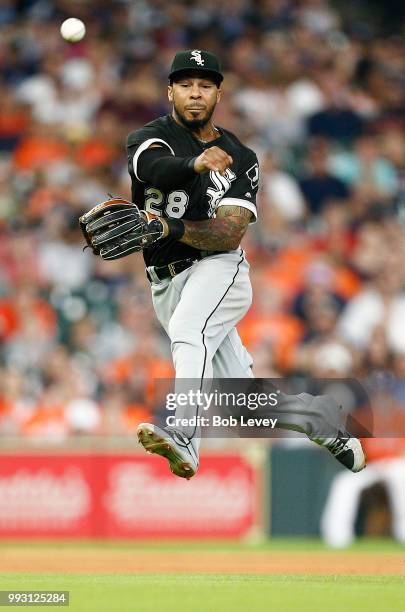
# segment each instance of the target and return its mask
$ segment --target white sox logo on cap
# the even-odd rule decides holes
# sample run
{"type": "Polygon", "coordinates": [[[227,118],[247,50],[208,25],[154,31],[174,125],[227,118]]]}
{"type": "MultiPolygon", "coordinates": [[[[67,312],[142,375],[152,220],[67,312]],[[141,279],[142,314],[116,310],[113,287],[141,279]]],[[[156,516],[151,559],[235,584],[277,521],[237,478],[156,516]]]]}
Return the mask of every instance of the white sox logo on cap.
{"type": "Polygon", "coordinates": [[[191,52],[191,56],[190,59],[192,59],[196,61],[196,63],[200,66],[204,66],[204,60],[201,56],[201,50],[194,50],[191,52]]]}

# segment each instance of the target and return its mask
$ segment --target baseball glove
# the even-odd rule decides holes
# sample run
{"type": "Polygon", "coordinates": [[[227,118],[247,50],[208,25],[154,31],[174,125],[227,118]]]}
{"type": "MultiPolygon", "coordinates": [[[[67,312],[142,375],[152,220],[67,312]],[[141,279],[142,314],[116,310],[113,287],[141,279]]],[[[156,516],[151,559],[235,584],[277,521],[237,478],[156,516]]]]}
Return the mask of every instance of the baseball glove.
{"type": "Polygon", "coordinates": [[[79,224],[88,246],[92,249],[93,253],[105,260],[115,260],[146,248],[161,238],[163,234],[163,225],[158,218],[150,220],[146,212],[139,210],[135,204],[121,198],[113,198],[95,206],[79,218],[79,224]]]}

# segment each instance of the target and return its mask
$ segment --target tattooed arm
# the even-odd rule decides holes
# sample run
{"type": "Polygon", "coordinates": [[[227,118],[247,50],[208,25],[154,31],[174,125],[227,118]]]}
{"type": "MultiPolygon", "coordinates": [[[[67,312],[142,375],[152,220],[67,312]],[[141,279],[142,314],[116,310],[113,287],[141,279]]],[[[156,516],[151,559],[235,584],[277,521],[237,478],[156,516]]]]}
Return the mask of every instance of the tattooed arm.
{"type": "Polygon", "coordinates": [[[183,236],[180,241],[197,249],[213,251],[222,251],[233,250],[237,248],[247,228],[252,214],[251,211],[243,207],[231,205],[224,205],[219,207],[215,219],[211,219],[203,221],[194,221],[184,220],[185,231],[183,236]]]}

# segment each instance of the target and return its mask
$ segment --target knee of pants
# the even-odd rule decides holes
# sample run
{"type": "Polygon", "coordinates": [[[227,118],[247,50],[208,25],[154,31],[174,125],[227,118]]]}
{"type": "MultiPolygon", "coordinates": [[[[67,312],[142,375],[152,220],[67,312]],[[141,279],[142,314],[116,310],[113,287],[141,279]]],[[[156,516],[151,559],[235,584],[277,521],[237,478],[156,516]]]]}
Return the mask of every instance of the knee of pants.
{"type": "Polygon", "coordinates": [[[211,362],[214,356],[214,349],[212,344],[207,337],[203,335],[201,330],[192,326],[189,327],[175,320],[169,323],[169,335],[171,342],[171,349],[173,354],[176,353],[183,348],[187,352],[183,355],[187,359],[191,359],[195,360],[196,357],[200,358],[205,361],[211,362]]]}
{"type": "Polygon", "coordinates": [[[168,325],[168,334],[172,343],[186,343],[190,345],[203,346],[203,338],[202,331],[195,325],[188,321],[182,320],[173,316],[168,325]]]}

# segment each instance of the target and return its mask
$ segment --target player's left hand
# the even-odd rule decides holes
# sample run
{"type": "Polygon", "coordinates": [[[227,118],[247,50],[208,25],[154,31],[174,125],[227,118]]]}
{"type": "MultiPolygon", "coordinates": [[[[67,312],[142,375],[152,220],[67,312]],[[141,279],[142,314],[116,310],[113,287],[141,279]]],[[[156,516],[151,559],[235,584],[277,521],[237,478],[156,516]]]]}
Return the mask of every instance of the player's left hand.
{"type": "Polygon", "coordinates": [[[93,253],[105,260],[112,260],[121,258],[134,252],[141,251],[164,236],[164,226],[159,218],[150,218],[144,211],[140,211],[135,204],[121,198],[113,198],[95,206],[79,218],[79,224],[88,246],[92,249],[93,253]]]}

